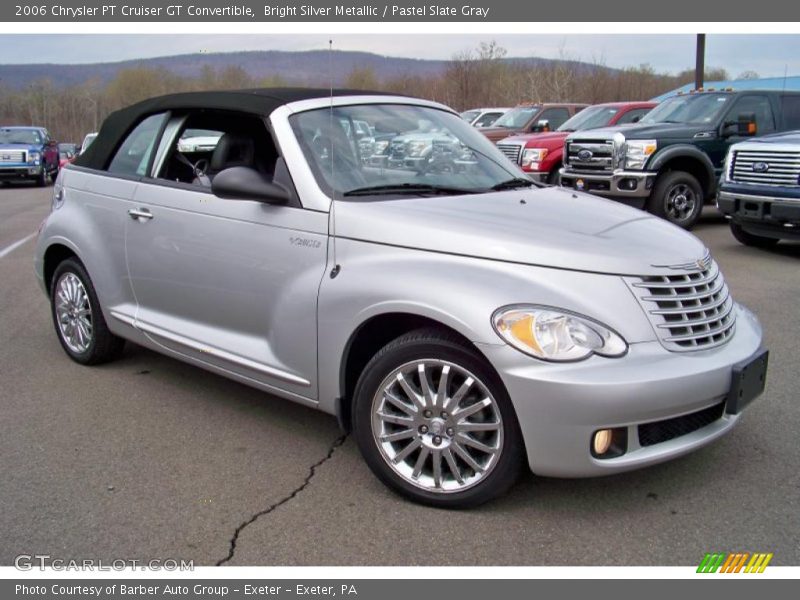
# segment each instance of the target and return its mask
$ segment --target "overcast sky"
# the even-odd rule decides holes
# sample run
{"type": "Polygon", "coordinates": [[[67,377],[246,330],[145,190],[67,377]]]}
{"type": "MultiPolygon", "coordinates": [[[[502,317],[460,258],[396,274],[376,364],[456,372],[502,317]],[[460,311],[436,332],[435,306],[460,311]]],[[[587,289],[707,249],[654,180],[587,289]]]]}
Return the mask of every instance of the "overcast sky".
{"type": "MultiPolygon", "coordinates": [[[[26,63],[79,63],[108,62],[205,51],[220,52],[247,50],[303,50],[327,48],[329,38],[333,36],[335,49],[358,50],[403,57],[448,59],[456,52],[475,47],[481,42],[494,39],[507,50],[509,56],[558,58],[561,54],[580,60],[602,59],[609,67],[622,67],[648,63],[658,71],[673,72],[694,67],[694,35],[688,35],[516,35],[379,35],[219,35],[107,35],[41,34],[17,35],[2,34],[0,38],[0,55],[3,64],[26,63]]],[[[751,69],[763,77],[790,75],[800,75],[800,35],[746,35],[708,35],[706,65],[726,68],[732,77],[751,69]]]]}

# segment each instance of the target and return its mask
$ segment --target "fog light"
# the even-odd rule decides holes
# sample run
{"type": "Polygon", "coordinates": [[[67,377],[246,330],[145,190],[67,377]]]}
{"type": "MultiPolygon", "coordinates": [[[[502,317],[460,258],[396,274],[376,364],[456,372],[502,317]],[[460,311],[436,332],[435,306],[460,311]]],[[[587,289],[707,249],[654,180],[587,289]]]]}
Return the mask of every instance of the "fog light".
{"type": "Polygon", "coordinates": [[[609,429],[598,430],[594,435],[593,446],[594,453],[599,456],[601,456],[607,452],[611,446],[613,439],[613,432],[609,429]]]}

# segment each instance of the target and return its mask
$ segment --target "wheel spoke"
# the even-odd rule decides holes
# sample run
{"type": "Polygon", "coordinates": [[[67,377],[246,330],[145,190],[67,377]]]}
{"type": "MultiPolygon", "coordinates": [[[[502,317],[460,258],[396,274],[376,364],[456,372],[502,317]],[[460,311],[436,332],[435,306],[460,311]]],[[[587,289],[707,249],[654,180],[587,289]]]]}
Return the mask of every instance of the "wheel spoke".
{"type": "Polygon", "coordinates": [[[467,377],[466,379],[458,390],[453,396],[452,398],[448,398],[444,404],[442,408],[447,408],[452,405],[452,406],[457,407],[474,383],[474,379],[471,377],[467,377]]]}
{"type": "Polygon", "coordinates": [[[441,451],[434,450],[432,454],[433,473],[434,485],[437,489],[442,487],[442,471],[441,464],[442,460],[441,451]]]}
{"type": "Polygon", "coordinates": [[[378,415],[381,419],[383,421],[387,423],[408,427],[412,427],[414,423],[413,419],[409,417],[388,414],[383,412],[379,412],[378,415]]]}
{"type": "Polygon", "coordinates": [[[484,398],[484,399],[453,413],[453,417],[458,422],[462,421],[492,404],[492,400],[488,398],[484,398]]]}
{"type": "Polygon", "coordinates": [[[411,386],[407,379],[403,375],[402,373],[398,373],[397,377],[397,381],[406,394],[409,400],[410,400],[416,405],[420,408],[424,409],[425,405],[423,400],[420,396],[411,386]]]}
{"type": "Polygon", "coordinates": [[[413,415],[417,412],[415,407],[408,404],[387,390],[384,390],[384,399],[397,408],[403,412],[409,415],[413,415]]]}
{"type": "Polygon", "coordinates": [[[380,437],[381,441],[386,442],[395,442],[414,437],[416,434],[415,430],[409,429],[403,431],[384,435],[380,437]]]}
{"type": "Polygon", "coordinates": [[[399,463],[411,454],[411,453],[422,445],[422,441],[418,438],[412,440],[409,444],[392,459],[395,464],[399,463]]]}
{"type": "Polygon", "coordinates": [[[412,472],[412,476],[414,479],[418,479],[420,475],[426,461],[431,452],[427,447],[422,447],[412,472]]]}
{"type": "Polygon", "coordinates": [[[454,441],[451,445],[453,452],[459,456],[471,469],[477,473],[481,473],[483,469],[474,459],[459,443],[454,441]]]}
{"type": "Polygon", "coordinates": [[[493,455],[496,451],[496,449],[481,442],[467,435],[463,434],[459,434],[458,437],[459,441],[476,449],[483,453],[493,455]]]}
{"type": "Polygon", "coordinates": [[[450,365],[444,365],[442,368],[439,382],[436,397],[438,402],[442,403],[442,408],[445,410],[447,401],[447,389],[449,377],[450,369],[450,365]]]}
{"type": "Polygon", "coordinates": [[[430,406],[432,407],[436,405],[436,398],[431,389],[424,362],[418,366],[418,371],[422,392],[423,400],[426,406],[430,406]]]}
{"type": "Polygon", "coordinates": [[[500,428],[500,422],[487,422],[483,423],[473,422],[468,422],[459,423],[458,426],[459,431],[464,432],[480,432],[495,431],[500,428]]]}
{"type": "Polygon", "coordinates": [[[456,480],[459,484],[463,484],[463,479],[460,471],[457,465],[451,449],[447,447],[443,452],[444,457],[451,472],[456,480]]]}

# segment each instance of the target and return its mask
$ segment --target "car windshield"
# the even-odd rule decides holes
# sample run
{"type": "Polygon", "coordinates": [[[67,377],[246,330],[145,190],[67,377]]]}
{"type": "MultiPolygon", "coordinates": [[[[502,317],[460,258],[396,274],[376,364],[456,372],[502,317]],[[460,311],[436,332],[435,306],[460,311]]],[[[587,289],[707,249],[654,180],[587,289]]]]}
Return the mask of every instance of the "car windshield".
{"type": "Polygon", "coordinates": [[[467,122],[470,123],[478,117],[481,113],[481,111],[475,110],[471,110],[460,113],[461,118],[467,122]]]}
{"type": "Polygon", "coordinates": [[[527,106],[523,107],[517,107],[506,113],[494,122],[493,126],[514,129],[518,129],[524,127],[540,110],[540,106],[527,106]]]}
{"type": "Polygon", "coordinates": [[[494,189],[533,184],[488,139],[456,115],[443,110],[423,106],[391,104],[367,104],[318,109],[299,113],[291,117],[291,124],[308,162],[321,188],[339,198],[359,196],[412,195],[443,193],[479,193],[494,189]],[[359,140],[350,135],[356,121],[364,121],[373,132],[373,137],[359,140]]]}
{"type": "Polygon", "coordinates": [[[581,111],[560,126],[556,131],[570,132],[598,128],[607,125],[612,118],[619,112],[619,108],[611,107],[596,106],[589,107],[581,111]]]}
{"type": "Polygon", "coordinates": [[[687,95],[675,96],[661,103],[640,120],[642,124],[665,123],[712,123],[727,104],[731,96],[727,94],[718,94],[702,93],[687,95]]]}
{"type": "Polygon", "coordinates": [[[41,135],[37,130],[31,129],[2,129],[0,132],[0,143],[13,144],[41,144],[41,135]]]}

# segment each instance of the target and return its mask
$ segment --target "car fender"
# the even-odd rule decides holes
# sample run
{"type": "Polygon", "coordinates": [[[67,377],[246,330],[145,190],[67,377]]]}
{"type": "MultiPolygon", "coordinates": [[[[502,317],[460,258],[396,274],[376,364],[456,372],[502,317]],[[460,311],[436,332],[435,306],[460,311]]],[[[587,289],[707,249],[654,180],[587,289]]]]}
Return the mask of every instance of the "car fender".
{"type": "Polygon", "coordinates": [[[706,172],[708,179],[708,193],[713,192],[716,180],[716,171],[713,163],[706,153],[691,144],[674,144],[657,151],[651,158],[646,166],[646,170],[651,171],[660,171],[670,161],[677,158],[688,158],[696,160],[702,165],[706,172]]]}

